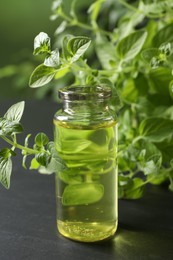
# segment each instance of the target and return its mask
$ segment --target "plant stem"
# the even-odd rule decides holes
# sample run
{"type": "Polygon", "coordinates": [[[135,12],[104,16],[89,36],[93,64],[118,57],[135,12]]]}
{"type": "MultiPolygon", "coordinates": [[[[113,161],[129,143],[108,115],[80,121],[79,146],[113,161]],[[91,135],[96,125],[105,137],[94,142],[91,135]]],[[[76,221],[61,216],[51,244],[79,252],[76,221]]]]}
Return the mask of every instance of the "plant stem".
{"type": "Polygon", "coordinates": [[[20,149],[20,150],[24,150],[29,154],[35,154],[39,153],[39,151],[26,147],[15,142],[11,140],[5,136],[1,136],[2,139],[14,147],[20,149]]]}
{"type": "Polygon", "coordinates": [[[128,2],[126,2],[122,0],[118,0],[120,3],[129,9],[136,12],[139,12],[139,9],[138,9],[132,5],[127,3],[128,2]]]}
{"type": "Polygon", "coordinates": [[[58,12],[59,16],[65,20],[72,26],[77,26],[84,29],[95,32],[99,32],[103,34],[111,37],[112,35],[112,33],[102,29],[97,26],[97,28],[93,28],[93,27],[81,22],[80,21],[76,19],[72,19],[72,18],[68,16],[61,10],[62,11],[58,12]]]}

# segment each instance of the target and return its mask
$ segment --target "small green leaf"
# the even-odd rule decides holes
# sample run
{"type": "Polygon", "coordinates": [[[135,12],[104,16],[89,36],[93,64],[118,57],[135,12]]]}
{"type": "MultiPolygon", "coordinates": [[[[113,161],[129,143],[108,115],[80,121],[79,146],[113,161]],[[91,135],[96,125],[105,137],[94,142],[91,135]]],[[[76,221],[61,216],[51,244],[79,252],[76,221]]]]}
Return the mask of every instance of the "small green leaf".
{"type": "Polygon", "coordinates": [[[150,49],[143,50],[141,54],[144,60],[150,64],[152,58],[159,55],[160,52],[159,51],[157,48],[148,48],[150,49]]]}
{"type": "Polygon", "coordinates": [[[147,176],[147,182],[148,182],[154,185],[159,185],[165,181],[167,180],[168,176],[167,177],[167,172],[164,170],[160,170],[160,171],[152,173],[147,176]]]}
{"type": "Polygon", "coordinates": [[[152,14],[150,15],[155,15],[155,17],[160,16],[161,13],[166,12],[166,5],[164,0],[163,1],[159,1],[157,2],[144,4],[144,1],[140,1],[139,7],[138,7],[140,11],[141,11],[147,15],[145,16],[152,14]]]}
{"type": "Polygon", "coordinates": [[[68,47],[67,47],[69,40],[73,38],[75,36],[73,36],[69,34],[70,35],[66,35],[63,39],[62,46],[62,55],[64,59],[68,61],[70,59],[71,55],[69,51],[68,52],[68,47]]]}
{"type": "Polygon", "coordinates": [[[3,125],[2,127],[2,131],[1,129],[3,135],[8,135],[21,133],[23,132],[23,128],[21,124],[18,122],[12,121],[8,121],[6,120],[3,125]]]}
{"type": "Polygon", "coordinates": [[[12,162],[10,157],[6,159],[2,158],[0,158],[0,181],[3,186],[7,189],[9,189],[10,185],[10,180],[12,169],[12,162]]]}
{"type": "Polygon", "coordinates": [[[50,38],[46,33],[42,32],[41,32],[35,37],[34,42],[34,50],[33,54],[35,55],[44,54],[50,53],[50,38]]]}
{"type": "MultiPolygon", "coordinates": [[[[25,139],[24,146],[27,147],[28,147],[29,141],[30,136],[31,138],[31,134],[28,134],[25,139]]],[[[22,155],[27,155],[27,151],[26,150],[22,150],[22,155]]]]}
{"type": "Polygon", "coordinates": [[[23,156],[22,161],[22,167],[26,169],[27,169],[26,162],[27,157],[27,153],[23,156]]]}
{"type": "Polygon", "coordinates": [[[56,11],[62,4],[63,0],[54,0],[52,4],[52,11],[56,11]]]}
{"type": "Polygon", "coordinates": [[[31,88],[35,88],[40,87],[50,82],[53,78],[56,73],[57,70],[54,68],[45,66],[45,65],[42,64],[40,65],[35,69],[31,75],[29,82],[29,84],[31,88]]]}
{"type": "Polygon", "coordinates": [[[147,161],[144,166],[143,169],[145,175],[147,175],[152,174],[157,172],[157,167],[154,161],[152,160],[148,161],[147,161]]]}
{"type": "Polygon", "coordinates": [[[36,170],[40,167],[40,163],[35,159],[37,158],[34,158],[31,160],[31,164],[29,169],[33,170],[31,169],[36,170]]]}
{"type": "Polygon", "coordinates": [[[52,4],[52,9],[51,7],[53,14],[54,15],[51,15],[50,19],[53,20],[57,19],[58,18],[60,14],[58,13],[61,13],[63,4],[63,0],[54,0],[52,4]]]}
{"type": "Polygon", "coordinates": [[[173,23],[169,23],[171,24],[168,24],[162,28],[156,33],[154,38],[153,41],[153,45],[157,47],[159,47],[162,43],[167,42],[171,42],[169,43],[173,42],[173,23]]]}
{"type": "Polygon", "coordinates": [[[7,159],[10,157],[11,157],[11,155],[15,156],[17,154],[15,152],[10,149],[6,148],[3,148],[0,152],[0,158],[7,159]]]}
{"type": "Polygon", "coordinates": [[[26,102],[23,101],[19,102],[11,106],[7,111],[4,116],[4,118],[5,118],[10,121],[14,121],[19,122],[21,119],[24,111],[25,103],[26,102]]]}
{"type": "Polygon", "coordinates": [[[51,158],[49,164],[45,167],[41,167],[39,168],[39,172],[43,174],[51,174],[56,172],[63,171],[67,169],[67,167],[63,160],[60,157],[55,148],[54,143],[55,142],[49,142],[48,146],[48,150],[50,153],[51,154],[51,158]]]}
{"type": "MultiPolygon", "coordinates": [[[[159,94],[161,94],[163,100],[164,96],[167,96],[167,100],[166,103],[169,103],[170,98],[169,91],[169,85],[173,78],[172,73],[171,75],[171,70],[168,68],[162,67],[155,70],[152,70],[149,74],[149,79],[152,84],[153,89],[159,94]]],[[[159,100],[159,104],[160,106],[160,102],[159,100]]]]}
{"type": "Polygon", "coordinates": [[[149,140],[155,142],[160,142],[167,138],[170,135],[172,135],[173,125],[173,120],[162,118],[155,117],[151,117],[151,118],[144,119],[141,123],[139,127],[139,132],[141,136],[143,136],[149,140]]]}
{"type": "Polygon", "coordinates": [[[106,130],[107,129],[99,129],[94,131],[93,131],[91,135],[89,135],[88,140],[89,140],[95,143],[100,146],[102,146],[106,144],[108,136],[107,136],[108,134],[106,130]]]}
{"type": "Polygon", "coordinates": [[[96,37],[95,46],[97,56],[101,64],[104,69],[108,70],[113,69],[111,68],[116,66],[114,65],[112,66],[113,61],[116,65],[116,60],[117,60],[115,48],[114,44],[111,42],[105,37],[98,35],[100,36],[96,37]]]}
{"type": "Polygon", "coordinates": [[[90,13],[91,21],[94,22],[96,21],[99,14],[100,9],[102,5],[106,0],[97,0],[92,4],[91,4],[88,10],[89,15],[90,13]]]}
{"type": "Polygon", "coordinates": [[[49,54],[51,55],[49,55],[45,58],[44,65],[48,67],[58,67],[60,63],[59,58],[59,50],[57,49],[53,51],[49,54]]]}
{"type": "Polygon", "coordinates": [[[37,154],[36,155],[35,157],[37,161],[40,165],[45,166],[45,167],[49,165],[47,164],[49,164],[51,159],[51,155],[44,151],[42,152],[41,152],[37,154]]]}
{"type": "Polygon", "coordinates": [[[144,30],[140,30],[130,34],[121,40],[118,44],[116,48],[117,53],[118,57],[122,60],[127,61],[134,58],[141,50],[145,41],[147,37],[147,32],[144,31],[144,30]]]}
{"type": "Polygon", "coordinates": [[[128,199],[138,199],[142,197],[144,192],[144,184],[145,184],[143,180],[140,178],[132,178],[134,179],[130,179],[127,185],[123,187],[124,191],[123,198],[128,199]]]}
{"type": "Polygon", "coordinates": [[[78,60],[85,52],[88,48],[91,42],[90,38],[86,37],[79,36],[81,37],[74,37],[68,41],[67,48],[72,57],[71,60],[71,62],[74,62],[78,60]]]}
{"type": "Polygon", "coordinates": [[[172,52],[171,43],[165,42],[164,44],[163,42],[159,48],[159,51],[167,56],[169,56],[171,53],[172,52]]]}
{"type": "Polygon", "coordinates": [[[35,144],[39,147],[43,147],[43,146],[48,144],[49,140],[49,139],[46,134],[42,133],[38,133],[35,138],[35,144]]]}
{"type": "Polygon", "coordinates": [[[58,172],[58,176],[60,179],[61,180],[65,183],[68,184],[77,184],[82,182],[82,176],[78,174],[77,169],[68,169],[62,172],[58,172]]]}
{"type": "Polygon", "coordinates": [[[83,183],[79,184],[75,184],[66,186],[65,190],[64,190],[62,199],[62,203],[64,206],[81,205],[89,204],[97,202],[103,197],[104,193],[104,186],[100,184],[94,183],[83,183]]]}
{"type": "Polygon", "coordinates": [[[58,35],[62,33],[66,28],[68,24],[67,21],[63,21],[57,28],[55,32],[55,35],[58,35]]]}

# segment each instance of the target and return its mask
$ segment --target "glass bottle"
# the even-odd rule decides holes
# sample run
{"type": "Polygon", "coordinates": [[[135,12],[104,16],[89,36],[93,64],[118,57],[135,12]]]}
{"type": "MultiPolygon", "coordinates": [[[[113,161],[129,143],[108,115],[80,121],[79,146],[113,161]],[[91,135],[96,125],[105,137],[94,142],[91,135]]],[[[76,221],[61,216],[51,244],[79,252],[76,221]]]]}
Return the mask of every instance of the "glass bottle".
{"type": "Polygon", "coordinates": [[[63,103],[62,109],[57,112],[54,117],[54,137],[56,150],[58,151],[59,155],[66,165],[65,169],[60,170],[55,174],[56,186],[57,220],[57,227],[60,233],[64,236],[74,240],[86,242],[91,242],[103,240],[113,236],[117,228],[118,211],[117,174],[117,122],[115,116],[113,116],[109,108],[109,103],[111,96],[111,90],[109,87],[91,86],[74,86],[64,88],[59,91],[59,96],[63,103]]]}

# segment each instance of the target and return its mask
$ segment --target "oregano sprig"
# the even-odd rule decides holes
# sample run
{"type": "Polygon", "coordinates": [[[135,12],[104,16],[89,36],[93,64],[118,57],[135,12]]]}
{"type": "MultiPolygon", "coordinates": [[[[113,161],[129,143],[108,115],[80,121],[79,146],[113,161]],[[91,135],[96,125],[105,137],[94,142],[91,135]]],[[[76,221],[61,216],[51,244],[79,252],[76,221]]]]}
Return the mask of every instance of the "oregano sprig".
{"type": "Polygon", "coordinates": [[[23,133],[23,128],[20,122],[24,111],[25,102],[21,101],[11,106],[8,110],[0,120],[0,137],[7,143],[9,147],[2,148],[0,152],[0,181],[3,186],[8,189],[10,186],[10,179],[12,171],[12,158],[16,155],[15,150],[20,149],[23,156],[22,165],[26,169],[26,161],[29,156],[30,158],[30,169],[36,169],[42,173],[50,174],[54,172],[58,169],[65,169],[66,167],[63,162],[59,157],[54,147],[54,143],[51,141],[49,139],[45,133],[39,133],[35,136],[34,143],[33,147],[29,147],[29,139],[32,134],[28,134],[25,139],[24,145],[17,143],[17,134],[23,133]]]}

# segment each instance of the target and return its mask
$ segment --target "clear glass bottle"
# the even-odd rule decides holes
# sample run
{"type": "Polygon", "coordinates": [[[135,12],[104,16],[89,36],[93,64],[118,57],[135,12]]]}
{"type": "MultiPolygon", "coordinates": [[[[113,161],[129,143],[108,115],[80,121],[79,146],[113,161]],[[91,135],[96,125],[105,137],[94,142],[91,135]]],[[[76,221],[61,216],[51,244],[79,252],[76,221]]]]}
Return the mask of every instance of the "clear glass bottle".
{"type": "Polygon", "coordinates": [[[60,156],[65,163],[67,168],[56,173],[56,192],[57,214],[57,228],[62,235],[71,239],[86,242],[91,242],[103,240],[113,236],[117,228],[118,211],[117,174],[117,123],[116,119],[111,112],[108,104],[111,97],[111,89],[107,87],[93,86],[76,86],[64,88],[59,91],[59,96],[63,102],[63,107],[54,115],[54,134],[55,146],[60,156]]]}

